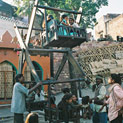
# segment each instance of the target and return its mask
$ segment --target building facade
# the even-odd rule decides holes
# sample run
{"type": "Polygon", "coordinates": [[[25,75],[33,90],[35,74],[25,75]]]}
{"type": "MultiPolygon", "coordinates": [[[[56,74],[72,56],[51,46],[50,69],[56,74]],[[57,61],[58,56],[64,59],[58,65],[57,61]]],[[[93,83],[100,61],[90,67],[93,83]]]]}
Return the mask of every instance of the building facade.
{"type": "MultiPolygon", "coordinates": [[[[3,16],[3,14],[0,15],[0,101],[1,99],[0,104],[3,103],[9,103],[11,102],[7,100],[11,100],[12,94],[13,86],[15,82],[15,76],[18,72],[19,57],[19,53],[14,51],[14,48],[18,48],[19,46],[15,31],[14,30],[14,23],[19,26],[23,26],[27,27],[28,25],[25,23],[19,20],[15,20],[15,19],[11,17],[11,12],[9,16],[3,16]]],[[[49,56],[43,56],[37,55],[39,56],[31,56],[31,59],[34,66],[40,79],[42,80],[46,80],[50,75],[50,60],[49,56]]],[[[26,63],[24,64],[23,73],[25,77],[25,81],[33,81],[34,79],[30,71],[30,69],[29,67],[26,63]]],[[[24,29],[23,33],[24,35],[27,33],[24,29]]],[[[44,90],[47,90],[47,86],[44,86],[44,90]]],[[[34,34],[31,35],[34,37],[34,34]]],[[[2,14],[2,10],[0,10],[1,12],[2,14]]],[[[0,3],[1,5],[1,0],[0,3]]],[[[21,29],[20,31],[22,31],[21,29]]]]}
{"type": "Polygon", "coordinates": [[[122,29],[123,25],[123,14],[109,14],[102,16],[98,21],[97,25],[95,27],[95,36],[96,40],[102,38],[106,38],[104,37],[110,36],[113,40],[117,40],[117,36],[122,37],[123,37],[123,27],[122,29]]]}

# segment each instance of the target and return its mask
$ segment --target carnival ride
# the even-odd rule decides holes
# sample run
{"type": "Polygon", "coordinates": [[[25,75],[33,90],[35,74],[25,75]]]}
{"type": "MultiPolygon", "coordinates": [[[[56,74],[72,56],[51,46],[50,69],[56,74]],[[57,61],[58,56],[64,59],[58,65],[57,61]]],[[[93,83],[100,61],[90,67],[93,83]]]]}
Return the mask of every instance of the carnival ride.
{"type": "MultiPolygon", "coordinates": [[[[42,81],[42,85],[48,85],[48,102],[49,106],[47,107],[49,112],[49,114],[47,120],[49,120],[49,122],[59,122],[59,121],[58,117],[54,119],[53,119],[51,115],[52,113],[51,103],[50,101],[51,91],[50,87],[51,84],[66,83],[70,83],[71,85],[71,90],[73,94],[77,95],[77,91],[76,82],[84,81],[85,77],[85,73],[83,71],[80,66],[74,58],[72,54],[72,48],[76,47],[77,46],[86,41],[87,41],[86,34],[86,29],[82,28],[66,27],[67,26],[58,25],[58,24],[54,19],[49,23],[47,23],[47,10],[57,11],[81,15],[82,13],[83,12],[79,12],[68,10],[59,9],[51,7],[43,6],[38,5],[38,0],[35,0],[35,2],[30,19],[29,27],[19,27],[16,25],[14,25],[15,31],[20,45],[20,49],[15,49],[20,51],[18,73],[22,73],[25,62],[27,62],[27,63],[30,68],[32,74],[36,83],[40,82],[41,80],[38,75],[32,62],[30,56],[36,55],[45,56],[46,56],[55,52],[59,53],[63,53],[63,57],[57,71],[55,75],[53,73],[53,66],[51,66],[51,77],[54,79],[45,80],[47,81],[42,81]],[[33,26],[35,19],[37,8],[39,8],[44,9],[45,21],[45,29],[37,29],[33,28],[33,26]],[[30,47],[29,48],[29,43],[32,31],[33,30],[40,31],[41,33],[41,42],[42,40],[41,47],[36,48],[30,47]],[[69,68],[70,80],[58,80],[58,78],[67,60],[68,60],[69,66],[69,68]],[[20,33],[19,29],[27,29],[27,35],[25,40],[23,40],[23,38],[20,33]],[[73,72],[74,69],[79,75],[80,76],[76,78],[76,77],[73,72]],[[64,30],[66,30],[67,34],[68,35],[64,35],[64,33],[61,32],[64,30]],[[72,29],[73,34],[71,35],[70,36],[70,32],[72,29]]],[[[42,107],[46,109],[45,104],[45,102],[39,102],[38,104],[34,102],[31,104],[33,105],[32,108],[30,103],[30,106],[29,111],[35,110],[39,108],[40,110],[41,108],[40,104],[44,106],[45,107],[42,107]],[[38,106],[36,109],[35,106],[38,105],[38,106]]],[[[50,57],[51,61],[52,60],[53,63],[53,57],[50,57]]],[[[76,116],[74,120],[77,118],[78,120],[78,115],[76,116]]],[[[56,113],[57,109],[57,107],[55,110],[56,113]]],[[[28,105],[29,107],[29,102],[28,105]]]]}

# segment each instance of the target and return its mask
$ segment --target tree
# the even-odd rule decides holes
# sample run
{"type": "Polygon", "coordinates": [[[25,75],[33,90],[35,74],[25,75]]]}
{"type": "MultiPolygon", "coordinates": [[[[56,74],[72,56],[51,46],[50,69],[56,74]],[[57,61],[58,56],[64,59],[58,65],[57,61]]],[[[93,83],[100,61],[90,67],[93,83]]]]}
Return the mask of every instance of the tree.
{"type": "MultiPolygon", "coordinates": [[[[89,28],[93,28],[96,22],[95,14],[96,16],[96,14],[102,6],[107,6],[108,4],[108,0],[39,0],[39,4],[42,5],[50,6],[52,7],[64,9],[73,10],[78,11],[81,6],[83,10],[82,12],[82,16],[81,25],[83,25],[89,28]]],[[[23,4],[21,8],[20,5],[21,4],[22,4],[21,0],[14,0],[17,5],[18,5],[18,9],[17,13],[20,14],[30,15],[32,7],[34,3],[34,0],[23,0],[23,4]]],[[[60,13],[58,12],[48,11],[48,13],[53,14],[56,19],[59,19],[60,13]]]]}

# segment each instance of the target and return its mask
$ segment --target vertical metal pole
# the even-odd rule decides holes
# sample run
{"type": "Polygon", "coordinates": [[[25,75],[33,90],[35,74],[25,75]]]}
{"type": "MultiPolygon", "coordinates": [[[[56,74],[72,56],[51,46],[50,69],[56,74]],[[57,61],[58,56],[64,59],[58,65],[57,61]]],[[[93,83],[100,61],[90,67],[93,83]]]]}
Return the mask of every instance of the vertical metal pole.
{"type": "Polygon", "coordinates": [[[19,65],[18,70],[18,74],[21,74],[22,72],[25,59],[23,55],[24,55],[24,51],[22,50],[19,56],[19,63],[18,67],[19,65]]]}
{"type": "Polygon", "coordinates": [[[53,53],[50,53],[50,69],[51,77],[55,78],[54,77],[54,58],[53,53]]]}
{"type": "Polygon", "coordinates": [[[49,112],[49,123],[51,123],[51,99],[50,101],[51,95],[51,88],[49,83],[48,85],[48,101],[49,105],[48,106],[49,110],[48,114],[49,112]]]}
{"type": "MultiPolygon", "coordinates": [[[[74,71],[74,69],[71,63],[68,61],[69,66],[69,70],[70,78],[71,79],[75,78],[75,75],[73,71],[74,71]]],[[[72,83],[70,83],[71,85],[71,90],[72,94],[76,95],[77,98],[77,89],[76,82],[72,83]]]]}
{"type": "Polygon", "coordinates": [[[47,12],[45,8],[44,15],[45,19],[45,23],[46,35],[46,42],[48,43],[49,42],[48,35],[48,30],[47,17],[47,12]]]}
{"type": "Polygon", "coordinates": [[[78,84],[79,96],[80,97],[82,97],[81,87],[80,82],[79,80],[78,84]]]}

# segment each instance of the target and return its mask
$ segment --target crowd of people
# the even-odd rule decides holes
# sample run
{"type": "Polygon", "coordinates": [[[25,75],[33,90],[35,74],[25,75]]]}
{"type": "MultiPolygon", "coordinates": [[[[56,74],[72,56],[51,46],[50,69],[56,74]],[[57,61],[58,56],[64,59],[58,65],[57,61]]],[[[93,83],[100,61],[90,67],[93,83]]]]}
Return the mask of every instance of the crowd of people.
{"type": "MultiPolygon", "coordinates": [[[[76,33],[72,30],[72,26],[74,28],[80,28],[80,26],[76,23],[74,18],[72,17],[69,18],[68,15],[64,14],[61,16],[60,22],[56,23],[59,25],[58,28],[58,34],[61,35],[73,35],[73,33],[76,33]],[[68,27],[70,27],[71,28],[69,32],[67,28],[68,27]]],[[[50,20],[54,20],[54,17],[52,15],[48,15],[47,19],[47,23],[49,27],[49,23],[52,21],[50,20]]],[[[45,20],[42,27],[45,29],[45,20]]]]}
{"type": "MultiPolygon", "coordinates": [[[[121,86],[121,78],[119,74],[111,74],[110,78],[109,76],[108,82],[110,86],[108,90],[109,91],[109,95],[107,95],[107,90],[104,84],[103,83],[103,77],[99,75],[96,76],[96,84],[94,88],[95,95],[92,99],[88,96],[82,97],[80,102],[80,98],[78,100],[76,95],[72,94],[69,88],[63,88],[62,91],[65,94],[56,106],[55,100],[55,96],[53,95],[50,96],[50,101],[52,109],[53,108],[57,108],[59,111],[59,120],[63,121],[67,123],[73,119],[74,123],[79,123],[79,119],[80,117],[84,119],[85,122],[87,118],[88,119],[92,119],[92,123],[107,123],[108,119],[111,123],[122,123],[123,109],[123,89],[121,86]]],[[[44,92],[39,90],[39,86],[40,87],[42,83],[41,82],[36,84],[36,85],[31,88],[27,89],[27,88],[23,86],[24,79],[23,74],[17,74],[15,80],[16,78],[16,82],[13,89],[13,93],[11,106],[11,110],[14,114],[14,123],[24,123],[23,114],[26,110],[25,101],[26,97],[36,90],[35,94],[34,98],[35,97],[34,101],[40,101],[45,99],[45,94],[44,92]]],[[[38,114],[34,114],[32,113],[28,115],[26,120],[25,123],[32,123],[32,122],[35,118],[38,119],[38,114]]],[[[34,123],[38,123],[38,121],[34,123]]]]}
{"type": "MultiPolygon", "coordinates": [[[[69,18],[68,15],[64,14],[61,16],[60,22],[60,26],[61,25],[72,27],[79,28],[81,27],[76,23],[74,18],[72,17],[69,18]]],[[[48,15],[47,19],[47,23],[51,22],[50,21],[54,19],[54,18],[52,15],[48,15]]],[[[43,25],[42,27],[45,28],[45,22],[44,20],[43,25]]]]}
{"type": "Polygon", "coordinates": [[[97,76],[96,81],[96,85],[97,87],[95,89],[95,96],[92,100],[91,98],[91,103],[92,101],[94,105],[92,105],[93,112],[93,116],[92,119],[93,123],[107,123],[108,119],[110,123],[122,123],[123,109],[123,88],[121,86],[121,78],[119,74],[111,74],[111,75],[108,79],[108,83],[110,86],[108,90],[109,95],[107,95],[106,89],[103,83],[103,79],[102,76],[97,76]],[[107,109],[108,107],[108,111],[107,109]]]}

